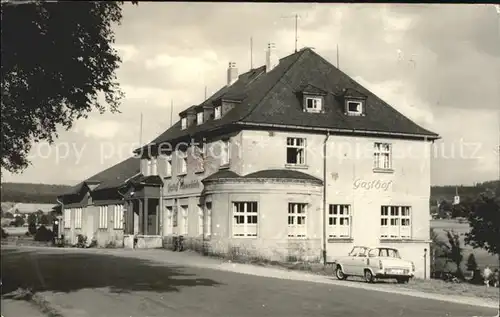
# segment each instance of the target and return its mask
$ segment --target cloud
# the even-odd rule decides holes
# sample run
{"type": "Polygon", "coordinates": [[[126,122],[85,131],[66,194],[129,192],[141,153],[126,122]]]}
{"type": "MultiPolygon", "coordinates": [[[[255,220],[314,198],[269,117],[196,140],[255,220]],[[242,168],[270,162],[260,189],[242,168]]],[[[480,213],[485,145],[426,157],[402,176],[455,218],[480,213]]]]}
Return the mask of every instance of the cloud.
{"type": "MultiPolygon", "coordinates": [[[[121,126],[119,122],[115,121],[107,120],[95,120],[91,121],[85,121],[81,122],[83,133],[86,137],[94,137],[98,139],[109,140],[113,139],[120,130],[121,129],[126,128],[121,126]]],[[[80,130],[80,128],[77,129],[80,130]]]]}
{"type": "Polygon", "coordinates": [[[118,52],[121,58],[124,63],[134,60],[138,55],[139,51],[134,45],[114,45],[114,47],[118,52]]]}
{"type": "Polygon", "coordinates": [[[432,164],[432,182],[436,184],[470,183],[495,178],[498,173],[498,157],[491,151],[498,143],[500,84],[500,31],[498,14],[492,6],[478,5],[346,4],[295,3],[291,4],[256,3],[145,3],[136,6],[125,4],[122,25],[116,27],[116,47],[123,61],[117,75],[126,97],[121,106],[121,114],[92,114],[87,120],[79,122],[74,130],[60,133],[60,140],[81,146],[88,144],[80,162],[76,166],[73,159],[57,163],[52,159],[39,159],[21,176],[8,176],[11,180],[26,179],[48,182],[64,181],[70,177],[80,179],[90,176],[112,162],[118,161],[118,154],[102,163],[97,157],[101,145],[110,142],[116,145],[139,142],[140,118],[143,113],[142,143],[152,139],[170,126],[170,105],[173,100],[174,123],[180,111],[203,100],[206,85],[209,95],[225,84],[227,63],[235,61],[241,74],[250,68],[250,37],[253,43],[253,67],[264,65],[267,42],[275,41],[280,58],[293,53],[295,42],[294,15],[298,13],[298,47],[314,47],[317,52],[335,65],[339,46],[340,69],[417,123],[441,135],[443,139],[434,143],[445,150],[445,155],[437,155],[432,164]],[[449,157],[453,147],[458,147],[461,141],[482,144],[477,158],[449,157]],[[55,170],[72,170],[71,176],[51,172],[55,170]]]}

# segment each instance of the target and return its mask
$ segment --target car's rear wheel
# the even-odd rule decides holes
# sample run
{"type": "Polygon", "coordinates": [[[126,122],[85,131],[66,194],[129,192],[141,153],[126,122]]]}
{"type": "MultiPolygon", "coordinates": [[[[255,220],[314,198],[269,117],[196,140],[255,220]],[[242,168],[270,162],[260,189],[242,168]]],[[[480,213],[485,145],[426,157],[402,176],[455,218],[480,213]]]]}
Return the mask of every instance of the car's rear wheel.
{"type": "Polygon", "coordinates": [[[397,278],[397,283],[400,284],[405,284],[409,282],[409,278],[405,277],[399,277],[401,278],[397,278]]]}
{"type": "Polygon", "coordinates": [[[347,276],[343,271],[340,265],[339,265],[336,267],[335,274],[338,280],[346,280],[347,278],[347,276]]]}
{"type": "Polygon", "coordinates": [[[373,283],[374,281],[374,277],[371,271],[369,270],[365,270],[364,274],[364,278],[367,283],[373,283]]]}

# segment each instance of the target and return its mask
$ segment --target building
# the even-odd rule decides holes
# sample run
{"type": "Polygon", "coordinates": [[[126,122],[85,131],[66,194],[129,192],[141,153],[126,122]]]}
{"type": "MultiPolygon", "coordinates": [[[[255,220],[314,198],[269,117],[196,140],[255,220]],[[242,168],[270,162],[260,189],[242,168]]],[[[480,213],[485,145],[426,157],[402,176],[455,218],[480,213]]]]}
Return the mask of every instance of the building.
{"type": "Polygon", "coordinates": [[[338,256],[346,255],[354,245],[377,245],[398,247],[403,257],[415,262],[417,276],[429,275],[429,264],[425,255],[429,248],[430,148],[438,135],[419,126],[349,77],[311,49],[306,48],[280,59],[275,54],[274,45],[269,44],[265,65],[239,75],[235,63],[228,63],[227,84],[201,104],[189,107],[180,113],[180,120],[150,143],[135,152],[141,157],[140,174],[123,186],[124,199],[125,247],[155,247],[177,235],[185,236],[189,243],[204,243],[215,252],[239,252],[272,259],[301,258],[331,260],[338,256]]]}
{"type": "Polygon", "coordinates": [[[78,235],[86,236],[88,244],[94,239],[98,246],[123,246],[124,221],[123,220],[124,208],[123,210],[124,202],[119,188],[128,182],[139,173],[139,159],[135,157],[131,157],[91,177],[72,187],[66,192],[61,194],[58,198],[58,202],[62,211],[62,225],[58,227],[66,242],[70,244],[76,244],[78,241],[78,235]]]}

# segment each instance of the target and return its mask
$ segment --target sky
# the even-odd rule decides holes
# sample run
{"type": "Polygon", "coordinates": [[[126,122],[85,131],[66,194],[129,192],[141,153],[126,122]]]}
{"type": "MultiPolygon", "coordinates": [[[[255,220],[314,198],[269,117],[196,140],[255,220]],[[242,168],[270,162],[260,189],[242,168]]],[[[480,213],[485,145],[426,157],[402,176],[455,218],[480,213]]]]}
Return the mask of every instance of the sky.
{"type": "Polygon", "coordinates": [[[418,124],[440,135],[442,139],[435,142],[432,158],[431,181],[433,185],[462,184],[466,185],[499,178],[498,146],[500,138],[500,15],[492,5],[440,4],[429,5],[411,4],[217,3],[144,3],[134,6],[125,3],[122,23],[116,27],[116,48],[123,61],[116,75],[125,95],[119,114],[91,114],[88,119],[79,120],[71,130],[60,132],[58,141],[51,146],[45,143],[34,145],[31,153],[32,165],[21,174],[2,173],[2,181],[60,184],[75,184],[129,157],[133,149],[151,140],[170,126],[173,102],[173,122],[178,121],[178,113],[189,106],[203,102],[206,87],[209,96],[225,84],[228,61],[236,62],[240,74],[250,69],[264,64],[267,43],[274,41],[279,58],[293,53],[295,42],[295,14],[299,14],[298,27],[298,48],[311,47],[335,66],[338,48],[340,69],[418,124]],[[143,116],[142,135],[140,125],[141,112],[143,116]],[[254,47],[250,55],[250,38],[254,47]]]}

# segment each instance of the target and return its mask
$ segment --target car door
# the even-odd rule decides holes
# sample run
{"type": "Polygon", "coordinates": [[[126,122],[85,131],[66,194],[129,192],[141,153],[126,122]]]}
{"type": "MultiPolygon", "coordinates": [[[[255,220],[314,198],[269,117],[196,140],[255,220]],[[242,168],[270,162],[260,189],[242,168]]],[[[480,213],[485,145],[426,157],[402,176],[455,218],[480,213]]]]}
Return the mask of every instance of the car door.
{"type": "Polygon", "coordinates": [[[364,274],[364,269],[366,266],[366,264],[368,257],[366,248],[360,248],[356,258],[353,262],[354,273],[353,275],[363,276],[364,274]]]}
{"type": "Polygon", "coordinates": [[[353,275],[355,271],[353,267],[357,258],[357,254],[359,253],[359,249],[358,247],[354,247],[349,254],[345,258],[343,261],[342,265],[344,273],[345,274],[349,275],[353,275]]]}

